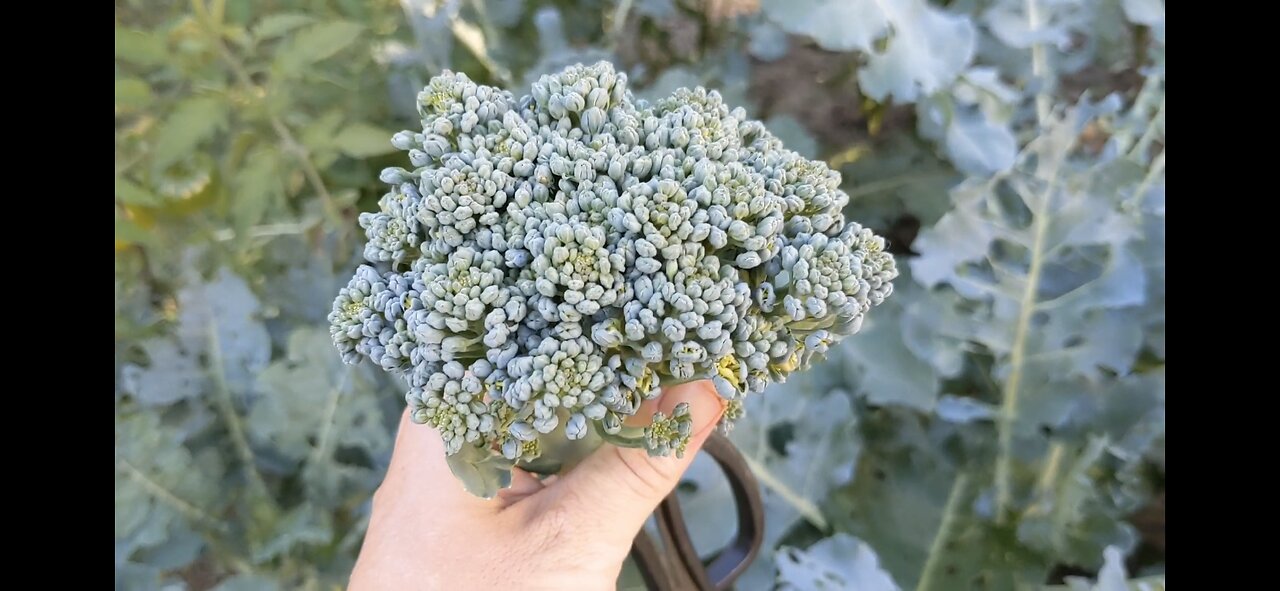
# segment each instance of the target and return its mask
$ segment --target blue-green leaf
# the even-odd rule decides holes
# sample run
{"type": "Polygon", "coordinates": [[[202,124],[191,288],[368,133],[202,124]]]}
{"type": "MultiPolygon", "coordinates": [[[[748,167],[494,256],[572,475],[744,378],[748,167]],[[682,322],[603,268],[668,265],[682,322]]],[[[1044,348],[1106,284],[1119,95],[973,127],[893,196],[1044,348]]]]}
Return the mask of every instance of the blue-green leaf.
{"type": "MultiPolygon", "coordinates": [[[[748,460],[762,487],[766,515],[764,548],[774,548],[785,533],[802,518],[820,527],[827,526],[818,505],[832,489],[847,482],[851,477],[859,451],[856,422],[847,391],[822,387],[821,377],[811,372],[793,376],[786,384],[774,384],[762,395],[746,399],[746,415],[735,424],[729,437],[748,460]],[[792,433],[779,452],[772,439],[779,429],[792,433]]],[[[715,464],[700,457],[685,476],[681,500],[695,546],[701,553],[709,554],[723,548],[733,535],[736,522],[731,491],[715,464]]],[[[775,578],[771,555],[763,554],[744,574],[739,584],[747,588],[767,588],[775,578]]]]}
{"type": "Polygon", "coordinates": [[[915,101],[920,95],[928,95],[943,89],[972,61],[976,47],[976,30],[967,16],[950,14],[929,6],[924,0],[895,0],[882,3],[893,26],[893,34],[885,50],[869,56],[867,66],[859,70],[858,78],[862,91],[872,98],[882,102],[890,96],[901,102],[915,101]]]}
{"type": "Polygon", "coordinates": [[[1165,14],[1164,0],[1123,0],[1122,4],[1125,14],[1132,22],[1150,27],[1156,35],[1159,41],[1164,42],[1165,14]]]}
{"type": "Polygon", "coordinates": [[[762,12],[785,32],[812,37],[824,49],[844,52],[857,50],[868,54],[867,66],[859,70],[858,77],[864,94],[878,101],[885,101],[891,96],[900,101],[913,101],[922,93],[926,95],[945,88],[972,61],[976,46],[976,30],[967,16],[951,14],[931,6],[923,0],[764,0],[761,5],[762,12]],[[882,41],[886,44],[882,50],[876,45],[882,41]]]}
{"type": "Polygon", "coordinates": [[[1083,577],[1069,576],[1064,578],[1065,585],[1046,588],[1053,591],[1064,589],[1071,591],[1164,591],[1166,588],[1164,575],[1129,579],[1124,564],[1124,555],[1117,547],[1107,547],[1103,554],[1104,565],[1099,572],[1096,582],[1091,582],[1083,577]]]}
{"type": "Polygon", "coordinates": [[[209,331],[212,326],[224,362],[225,380],[232,391],[245,393],[254,376],[265,367],[270,357],[270,338],[258,317],[259,305],[257,298],[239,276],[224,268],[209,282],[193,281],[178,292],[178,326],[173,336],[156,337],[140,344],[151,361],[147,366],[127,365],[122,369],[123,389],[145,405],[165,405],[201,395],[209,386],[207,369],[200,361],[210,346],[209,331]]]}
{"type": "Polygon", "coordinates": [[[855,537],[838,532],[835,536],[822,540],[804,550],[785,546],[777,552],[778,578],[781,590],[810,591],[896,591],[900,589],[893,579],[879,564],[879,559],[870,546],[855,537]]]}
{"type": "Polygon", "coordinates": [[[769,118],[765,124],[770,133],[782,141],[785,147],[807,158],[816,158],[818,148],[817,143],[802,124],[794,117],[788,114],[780,114],[769,118]]]}
{"type": "Polygon", "coordinates": [[[762,0],[761,9],[764,14],[788,33],[810,36],[824,49],[844,52],[856,50],[868,51],[874,42],[885,34],[890,23],[889,17],[881,3],[867,0],[762,0]]]}
{"type": "Polygon", "coordinates": [[[230,577],[219,583],[212,591],[276,591],[282,588],[279,582],[266,576],[258,574],[239,574],[230,577]]]}
{"type": "Polygon", "coordinates": [[[149,364],[144,366],[130,364],[122,368],[122,389],[132,395],[142,404],[152,406],[166,406],[182,400],[196,397],[203,393],[208,385],[206,373],[193,352],[184,349],[169,338],[158,338],[144,342],[141,346],[149,359],[149,364]]]}
{"type": "Polygon", "coordinates": [[[989,420],[996,416],[998,410],[993,406],[968,397],[960,397],[952,395],[945,395],[939,398],[936,408],[936,414],[944,420],[954,423],[961,424],[984,420],[989,420]]]}
{"type": "MultiPolygon", "coordinates": [[[[904,310],[917,296],[908,279],[903,289],[895,289],[895,294],[868,316],[858,337],[844,341],[828,356],[846,362],[841,364],[849,376],[849,384],[856,384],[856,393],[877,405],[901,405],[926,411],[933,410],[939,391],[940,379],[944,376],[926,358],[922,358],[908,346],[904,334],[911,326],[904,318],[904,310]]],[[[918,333],[912,336],[918,339],[931,338],[918,333]]],[[[954,367],[950,373],[954,374],[958,367],[954,367]]]]}
{"type": "Polygon", "coordinates": [[[526,0],[484,0],[484,13],[493,25],[500,27],[511,27],[516,25],[524,15],[526,7],[526,0]]]}
{"type": "Polygon", "coordinates": [[[277,556],[284,555],[298,545],[318,546],[330,543],[333,537],[333,528],[330,514],[309,502],[305,502],[286,513],[276,524],[269,539],[255,549],[252,557],[255,563],[264,563],[277,556]]]}
{"type": "Polygon", "coordinates": [[[357,451],[369,458],[380,458],[391,450],[391,434],[387,431],[378,383],[367,367],[345,365],[334,351],[327,331],[315,326],[303,326],[290,333],[287,345],[287,354],[259,372],[254,387],[257,397],[245,422],[250,439],[288,467],[304,466],[304,480],[314,503],[334,504],[354,486],[365,491],[377,485],[378,474],[370,465],[341,459],[340,450],[357,451]]]}
{"type": "Polygon", "coordinates": [[[785,31],[770,21],[763,21],[749,28],[750,39],[748,45],[748,50],[752,56],[767,62],[776,60],[784,56],[789,48],[789,42],[785,31]]]}
{"type": "Polygon", "coordinates": [[[945,144],[952,161],[958,169],[975,176],[985,176],[1004,171],[1013,166],[1018,147],[1016,139],[1008,126],[999,124],[987,118],[980,112],[963,110],[955,113],[946,129],[945,144]]]}
{"type": "Polygon", "coordinates": [[[213,327],[225,367],[225,380],[234,393],[246,392],[257,374],[265,368],[271,356],[270,337],[260,319],[260,302],[242,277],[223,267],[210,281],[189,284],[178,293],[179,321],[177,336],[181,345],[191,351],[206,351],[209,345],[209,327],[213,327]]]}
{"type": "Polygon", "coordinates": [[[225,527],[214,515],[222,499],[219,494],[223,465],[215,452],[193,456],[174,431],[162,422],[155,412],[140,409],[116,414],[116,510],[115,531],[118,562],[128,560],[166,569],[178,568],[194,560],[201,545],[197,531],[215,531],[225,527]],[[161,547],[171,544],[175,547],[167,550],[161,547]]]}

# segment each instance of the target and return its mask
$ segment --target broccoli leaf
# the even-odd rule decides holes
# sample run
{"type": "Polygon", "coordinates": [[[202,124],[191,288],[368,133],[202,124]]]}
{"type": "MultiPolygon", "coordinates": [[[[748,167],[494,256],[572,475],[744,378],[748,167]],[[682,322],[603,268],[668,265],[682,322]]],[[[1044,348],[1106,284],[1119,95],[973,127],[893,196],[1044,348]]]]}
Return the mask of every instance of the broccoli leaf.
{"type": "Polygon", "coordinates": [[[190,351],[205,351],[209,345],[208,328],[213,325],[225,365],[227,383],[234,392],[247,392],[256,374],[267,366],[271,356],[270,340],[268,332],[260,320],[260,302],[243,278],[224,267],[210,281],[192,283],[183,288],[177,296],[179,311],[177,338],[181,346],[190,351]]]}
{"type": "Polygon", "coordinates": [[[302,326],[290,334],[286,357],[274,362],[259,374],[254,388],[260,395],[250,410],[246,423],[247,431],[254,444],[266,448],[277,461],[286,463],[293,470],[301,466],[312,499],[325,506],[335,504],[353,490],[369,490],[380,480],[379,463],[390,450],[392,441],[387,429],[376,379],[367,366],[346,366],[332,350],[332,341],[324,329],[302,326]]]}
{"type": "Polygon", "coordinates": [[[214,587],[213,591],[273,591],[281,589],[279,582],[266,576],[255,574],[239,574],[228,578],[219,583],[217,587],[214,587]]]}
{"type": "Polygon", "coordinates": [[[845,533],[839,533],[818,542],[804,550],[788,547],[781,548],[776,556],[779,572],[780,590],[880,591],[899,591],[900,587],[894,582],[891,576],[880,567],[877,555],[866,543],[845,533]]]}
{"type": "Polygon", "coordinates": [[[1040,424],[1055,424],[1079,393],[1090,388],[1085,382],[1101,378],[1104,371],[1130,367],[1142,341],[1139,307],[1146,302],[1145,277],[1132,242],[1139,235],[1136,219],[1121,211],[1114,175],[1101,174],[1123,161],[1082,165],[1071,159],[1077,122],[1074,110],[1055,123],[1020,156],[1023,163],[1015,171],[985,180],[971,179],[951,193],[956,207],[916,240],[921,256],[911,262],[914,280],[931,289],[945,285],[964,297],[956,302],[955,314],[981,325],[971,337],[997,357],[996,376],[1002,380],[1002,394],[1010,436],[1024,437],[1040,424]]]}
{"type": "Polygon", "coordinates": [[[1107,547],[1104,552],[1103,557],[1104,565],[1098,574],[1096,582],[1091,582],[1087,579],[1075,576],[1065,577],[1065,585],[1045,587],[1047,591],[1165,591],[1165,577],[1161,575],[1129,580],[1124,564],[1124,554],[1116,547],[1107,547]]]}
{"type": "MultiPolygon", "coordinates": [[[[748,460],[761,485],[766,515],[763,548],[772,549],[799,520],[806,519],[821,527],[827,526],[818,504],[833,489],[849,481],[859,452],[856,424],[847,392],[838,389],[822,391],[816,371],[793,376],[787,383],[773,386],[762,395],[746,399],[746,415],[736,422],[730,438],[748,460]]],[[[684,514],[696,548],[705,556],[725,547],[736,531],[736,521],[733,498],[726,479],[711,460],[699,457],[687,473],[679,490],[684,514]]],[[[761,554],[739,582],[747,588],[766,588],[775,577],[771,554],[761,554]]]]}
{"type": "MultiPolygon", "coordinates": [[[[842,343],[832,355],[843,361],[842,366],[848,377],[848,383],[856,385],[855,392],[873,404],[897,404],[928,411],[933,409],[939,393],[941,379],[959,370],[958,359],[946,363],[947,374],[929,363],[929,357],[920,355],[908,344],[906,332],[916,326],[910,323],[912,319],[903,312],[905,308],[926,295],[913,288],[908,281],[902,281],[905,289],[896,291],[893,298],[885,302],[876,314],[865,321],[859,339],[851,339],[842,343]]],[[[930,346],[923,343],[919,347],[930,346]]]]}
{"type": "Polygon", "coordinates": [[[223,500],[219,494],[219,483],[224,469],[217,453],[203,453],[194,457],[175,432],[164,424],[155,413],[145,410],[134,411],[116,415],[116,553],[117,569],[126,563],[146,565],[162,570],[178,568],[194,560],[204,544],[198,532],[223,530],[225,526],[214,516],[223,500]]]}
{"type": "Polygon", "coordinates": [[[922,94],[927,95],[945,88],[972,60],[976,46],[976,30],[967,16],[951,14],[931,6],[923,0],[765,0],[760,4],[764,14],[786,32],[812,37],[822,48],[833,51],[860,51],[868,54],[866,67],[859,70],[858,77],[864,93],[878,101],[885,101],[891,96],[900,101],[911,102],[922,94]],[[882,50],[876,46],[883,40],[886,47],[882,50]]]}
{"type": "Polygon", "coordinates": [[[956,113],[946,129],[945,144],[952,160],[959,169],[967,173],[980,176],[985,176],[1006,170],[1013,165],[1017,150],[1016,139],[1008,127],[989,120],[982,113],[965,110],[956,113]]]}
{"type": "Polygon", "coordinates": [[[265,367],[271,355],[269,334],[257,317],[259,310],[258,300],[243,279],[223,267],[210,282],[195,282],[184,287],[177,295],[178,325],[174,337],[156,337],[140,344],[149,358],[149,365],[128,364],[122,370],[122,388],[144,404],[164,405],[199,396],[208,389],[208,375],[201,359],[209,350],[209,326],[215,327],[216,339],[224,360],[228,385],[238,393],[246,393],[255,373],[265,367]]]}
{"type": "Polygon", "coordinates": [[[165,406],[185,399],[198,397],[207,388],[207,374],[194,355],[169,339],[160,338],[143,342],[140,346],[149,358],[149,364],[145,366],[129,364],[121,368],[122,389],[131,394],[142,404],[154,406],[165,406]]]}

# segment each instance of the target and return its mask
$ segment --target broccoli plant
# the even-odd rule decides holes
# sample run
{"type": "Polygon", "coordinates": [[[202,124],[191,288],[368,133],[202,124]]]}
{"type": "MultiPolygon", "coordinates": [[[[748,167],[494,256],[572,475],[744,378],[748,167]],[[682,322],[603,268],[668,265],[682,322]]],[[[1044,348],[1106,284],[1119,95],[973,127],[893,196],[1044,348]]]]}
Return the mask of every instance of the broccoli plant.
{"type": "Polygon", "coordinates": [[[335,300],[329,319],[334,343],[349,364],[367,359],[404,380],[413,420],[440,430],[454,472],[474,495],[489,496],[508,483],[511,466],[555,472],[603,442],[646,448],[652,455],[683,454],[692,422],[685,405],[668,416],[654,414],[648,428],[623,424],[666,386],[708,378],[727,403],[722,429],[742,415],[742,398],[809,366],[839,340],[859,331],[866,313],[891,294],[898,271],[883,239],[841,213],[848,200],[838,172],[787,149],[762,123],[727,105],[716,91],[683,88],[650,104],[631,95],[626,74],[603,61],[541,77],[522,98],[448,71],[432,79],[416,100],[423,130],[398,132],[391,143],[407,153],[413,169],[389,168],[380,177],[391,186],[376,210],[359,216],[367,237],[363,264],[335,300]]]}

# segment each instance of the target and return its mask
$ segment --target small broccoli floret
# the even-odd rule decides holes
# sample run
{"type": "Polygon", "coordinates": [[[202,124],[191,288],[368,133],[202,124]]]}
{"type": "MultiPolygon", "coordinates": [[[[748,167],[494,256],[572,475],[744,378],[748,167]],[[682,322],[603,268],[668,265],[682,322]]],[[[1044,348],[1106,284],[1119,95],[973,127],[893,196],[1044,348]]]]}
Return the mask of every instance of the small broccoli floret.
{"type": "Polygon", "coordinates": [[[680,403],[673,409],[671,417],[667,417],[661,412],[655,412],[651,425],[645,429],[646,446],[650,454],[654,456],[666,456],[673,452],[679,457],[683,457],[688,442],[691,436],[692,423],[688,403],[680,403]]]}
{"type": "Polygon", "coordinates": [[[821,359],[834,344],[859,330],[866,313],[890,295],[898,272],[883,240],[841,213],[848,201],[838,172],[787,149],[762,125],[705,88],[681,89],[651,105],[632,99],[625,74],[602,62],[540,77],[522,98],[448,71],[434,78],[417,97],[422,129],[397,132],[390,143],[406,153],[411,168],[388,168],[380,177],[392,186],[375,211],[359,216],[367,238],[362,265],[336,299],[329,318],[334,342],[348,364],[367,358],[405,380],[413,419],[438,429],[451,456],[470,446],[467,456],[525,463],[562,452],[565,441],[588,446],[611,439],[645,447],[652,455],[684,454],[692,425],[687,404],[655,417],[647,428],[626,427],[626,421],[666,386],[708,378],[727,403],[722,429],[743,414],[743,399],[821,359]]]}
{"type": "Polygon", "coordinates": [[[466,443],[483,443],[492,436],[495,420],[489,406],[485,401],[486,388],[481,378],[456,360],[436,365],[434,371],[423,386],[411,389],[406,396],[414,422],[431,425],[440,432],[444,439],[447,454],[454,454],[466,443]]]}
{"type": "Polygon", "coordinates": [[[380,212],[363,212],[359,217],[359,223],[366,232],[367,242],[364,251],[365,258],[371,262],[390,262],[397,264],[407,261],[416,256],[420,241],[420,229],[416,214],[421,201],[416,185],[405,183],[401,187],[386,194],[379,202],[380,212]]]}

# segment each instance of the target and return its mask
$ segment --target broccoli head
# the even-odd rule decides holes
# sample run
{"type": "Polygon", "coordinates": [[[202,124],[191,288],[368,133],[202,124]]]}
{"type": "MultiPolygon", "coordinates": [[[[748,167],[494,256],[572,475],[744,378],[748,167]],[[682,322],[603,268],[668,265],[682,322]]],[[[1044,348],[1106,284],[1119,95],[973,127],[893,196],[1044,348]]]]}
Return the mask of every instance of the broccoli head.
{"type": "MultiPolygon", "coordinates": [[[[604,441],[645,447],[653,455],[682,454],[691,432],[687,408],[654,418],[648,429],[626,428],[623,422],[665,386],[708,378],[735,410],[721,421],[725,429],[741,412],[742,398],[809,366],[835,343],[858,331],[867,312],[891,294],[897,270],[882,238],[844,216],[840,173],[789,150],[758,121],[725,104],[717,91],[682,89],[651,104],[632,98],[625,74],[602,62],[542,77],[521,97],[448,71],[433,79],[417,98],[422,130],[398,132],[390,142],[407,153],[412,169],[389,168],[380,177],[391,186],[375,211],[359,216],[367,237],[363,264],[338,295],[329,318],[334,343],[349,364],[367,359],[405,380],[413,421],[434,426],[443,437],[455,474],[496,471],[500,487],[510,466],[555,467],[604,441]]],[[[470,491],[488,496],[495,490],[463,478],[470,491]]]]}

